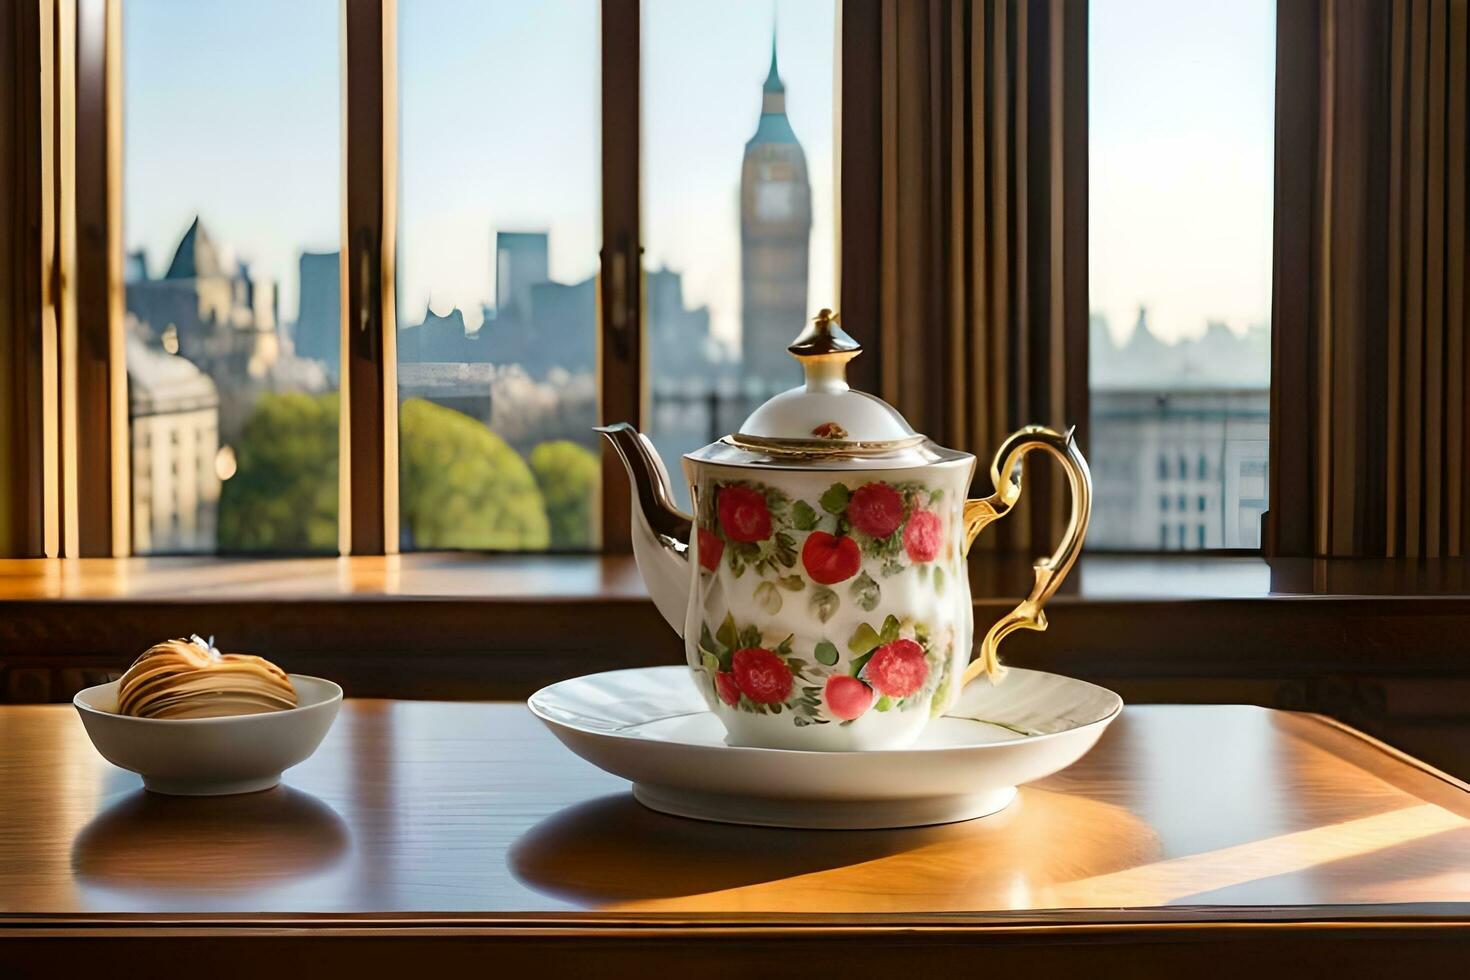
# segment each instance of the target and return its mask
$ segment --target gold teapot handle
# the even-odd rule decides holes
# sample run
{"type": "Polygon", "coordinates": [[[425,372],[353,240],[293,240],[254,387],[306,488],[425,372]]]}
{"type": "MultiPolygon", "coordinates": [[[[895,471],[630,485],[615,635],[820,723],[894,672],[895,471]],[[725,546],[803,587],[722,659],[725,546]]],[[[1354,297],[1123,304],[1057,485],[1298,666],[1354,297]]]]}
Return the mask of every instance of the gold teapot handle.
{"type": "Polygon", "coordinates": [[[979,654],[969,665],[962,679],[962,686],[985,672],[995,681],[1002,673],[996,649],[1003,638],[1018,629],[1044,630],[1048,627],[1043,605],[1054,594],[1078,557],[1090,519],[1092,490],[1089,468],[1073,438],[1074,428],[1063,434],[1044,426],[1027,426],[1008,437],[996,452],[990,474],[997,492],[986,498],[968,500],[964,505],[965,541],[966,554],[981,530],[1010,511],[1022,493],[1022,469],[1018,464],[1031,450],[1044,449],[1061,463],[1069,482],[1072,504],[1068,526],[1054,553],[1034,564],[1035,583],[1028,597],[992,626],[981,643],[979,654]]]}

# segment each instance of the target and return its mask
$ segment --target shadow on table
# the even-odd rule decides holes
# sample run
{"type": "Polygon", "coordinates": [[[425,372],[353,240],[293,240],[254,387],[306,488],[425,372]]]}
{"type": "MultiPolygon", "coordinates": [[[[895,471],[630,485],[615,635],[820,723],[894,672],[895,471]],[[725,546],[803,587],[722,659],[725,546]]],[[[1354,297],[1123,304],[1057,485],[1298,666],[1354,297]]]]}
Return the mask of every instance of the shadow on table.
{"type": "Polygon", "coordinates": [[[651,909],[684,907],[679,899],[700,895],[699,906],[836,909],[850,897],[855,907],[868,909],[926,903],[940,907],[1028,908],[1049,885],[1081,875],[1115,870],[1157,858],[1156,842],[1123,810],[1085,799],[1025,787],[1010,808],[986,818],[944,825],[886,830],[811,831],[725,825],[669,816],[646,809],[627,793],[600,798],[565,809],[530,829],[512,846],[508,858],[511,869],[527,885],[552,896],[585,905],[651,909]],[[1070,839],[1071,853],[1062,855],[1056,841],[1070,839]]]}
{"type": "Polygon", "coordinates": [[[332,808],[312,795],[282,785],[259,793],[213,797],[170,797],[138,789],[99,814],[79,833],[72,846],[72,867],[80,880],[92,885],[228,892],[287,882],[333,866],[348,850],[351,832],[332,808]]]}

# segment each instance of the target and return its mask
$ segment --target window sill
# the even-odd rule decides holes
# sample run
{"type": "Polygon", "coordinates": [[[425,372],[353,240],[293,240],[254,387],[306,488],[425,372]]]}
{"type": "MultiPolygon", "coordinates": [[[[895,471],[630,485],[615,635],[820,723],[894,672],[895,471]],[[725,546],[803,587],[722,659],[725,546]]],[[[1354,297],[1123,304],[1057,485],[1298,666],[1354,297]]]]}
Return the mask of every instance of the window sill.
{"type": "MultiPolygon", "coordinates": [[[[320,558],[184,557],[56,560],[0,558],[0,610],[39,600],[101,604],[233,602],[322,602],[475,601],[504,606],[589,602],[648,602],[648,597],[631,555],[537,555],[442,552],[383,557],[320,558]]],[[[1470,560],[1274,559],[1228,553],[1158,554],[1091,553],[1083,555],[1055,603],[1131,604],[1176,600],[1387,599],[1428,598],[1470,600],[1470,560]]],[[[1023,557],[977,553],[969,562],[977,606],[1005,604],[1031,584],[1031,563],[1023,557]]]]}
{"type": "MultiPolygon", "coordinates": [[[[280,559],[175,558],[0,561],[0,700],[63,699],[84,680],[119,670],[152,641],[193,631],[217,636],[226,648],[261,653],[296,671],[338,677],[353,695],[521,699],[542,683],[591,671],[682,661],[682,644],[653,608],[630,556],[536,556],[441,553],[387,557],[280,559]]],[[[1327,676],[1470,675],[1463,638],[1470,634],[1470,574],[1465,561],[1266,561],[1254,556],[1196,555],[1086,555],[1051,606],[1051,627],[1044,633],[1019,633],[1004,645],[1007,662],[1096,679],[1135,697],[1159,701],[1177,680],[1230,692],[1230,699],[1280,704],[1247,684],[1308,684],[1327,676]]],[[[970,566],[978,630],[1009,608],[1030,585],[1030,563],[1024,559],[978,554],[970,566]]]]}

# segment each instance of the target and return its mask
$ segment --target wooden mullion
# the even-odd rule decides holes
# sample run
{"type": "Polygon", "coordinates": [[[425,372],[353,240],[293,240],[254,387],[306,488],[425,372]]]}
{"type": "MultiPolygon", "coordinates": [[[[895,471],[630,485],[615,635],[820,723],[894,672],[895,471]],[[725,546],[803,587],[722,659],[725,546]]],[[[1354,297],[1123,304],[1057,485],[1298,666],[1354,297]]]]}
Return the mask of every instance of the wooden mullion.
{"type": "Polygon", "coordinates": [[[55,310],[51,307],[54,246],[54,2],[40,1],[0,5],[0,190],[8,206],[0,214],[0,554],[27,557],[55,556],[58,552],[57,422],[55,310]]]}
{"type": "Polygon", "coordinates": [[[75,401],[76,422],[75,477],[79,491],[76,516],[79,553],[82,557],[126,556],[131,549],[127,384],[124,345],[124,289],[122,271],[121,163],[121,12],[119,0],[76,0],[75,122],[76,296],[75,401]]]}
{"type": "Polygon", "coordinates": [[[1318,105],[1321,7],[1318,0],[1294,0],[1278,4],[1276,31],[1275,152],[1273,210],[1273,272],[1271,330],[1272,347],[1269,425],[1268,508],[1263,521],[1263,552],[1276,557],[1314,555],[1312,508],[1314,481],[1311,460],[1316,441],[1311,423],[1312,361],[1314,353],[1310,338],[1314,307],[1313,290],[1315,234],[1313,209],[1319,152],[1317,111],[1318,105]]]}
{"type": "Polygon", "coordinates": [[[53,109],[52,126],[53,180],[52,184],[53,254],[50,282],[56,338],[55,396],[58,533],[58,555],[72,558],[79,555],[78,519],[77,340],[76,258],[77,250],[75,143],[76,125],[76,40],[77,0],[52,0],[52,77],[53,109]]]}
{"type": "Polygon", "coordinates": [[[1058,16],[1062,17],[1059,55],[1063,61],[1060,99],[1061,129],[1062,284],[1063,350],[1057,353],[1065,362],[1062,399],[1066,424],[1078,426],[1076,438],[1084,455],[1090,448],[1089,243],[1088,4],[1058,4],[1058,16]]]}
{"type": "Polygon", "coordinates": [[[345,70],[342,268],[342,347],[339,482],[339,546],[342,554],[394,554],[399,542],[396,318],[395,303],[397,172],[396,0],[343,0],[343,57],[345,70]]]}
{"type": "Polygon", "coordinates": [[[882,52],[882,12],[879,0],[842,0],[839,7],[838,52],[838,275],[840,306],[849,327],[862,338],[865,353],[849,365],[849,380],[860,390],[877,393],[881,385],[881,352],[877,327],[881,260],[882,164],[882,103],[880,71],[882,52]]]}
{"type": "MultiPolygon", "coordinates": [[[[641,13],[639,0],[603,0],[601,22],[602,194],[602,245],[600,255],[598,322],[599,419],[604,424],[623,422],[641,426],[645,401],[641,288],[640,169],[640,71],[641,13]]],[[[611,552],[630,552],[630,494],[626,473],[611,452],[603,453],[600,521],[602,549],[611,552]]]]}

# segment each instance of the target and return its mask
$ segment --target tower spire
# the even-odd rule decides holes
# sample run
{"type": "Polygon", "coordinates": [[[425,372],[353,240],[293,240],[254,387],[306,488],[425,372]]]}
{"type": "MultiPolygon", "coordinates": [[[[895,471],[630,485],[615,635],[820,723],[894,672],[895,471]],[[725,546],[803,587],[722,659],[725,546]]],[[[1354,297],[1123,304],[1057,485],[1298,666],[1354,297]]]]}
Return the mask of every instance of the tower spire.
{"type": "Polygon", "coordinates": [[[785,88],[779,74],[777,55],[777,40],[775,24],[773,19],[770,68],[763,86],[762,114],[785,115],[785,88]]]}
{"type": "Polygon", "coordinates": [[[777,36],[776,27],[773,20],[770,64],[768,73],[763,89],[765,93],[784,93],[784,84],[779,76],[777,50],[777,36]]]}

